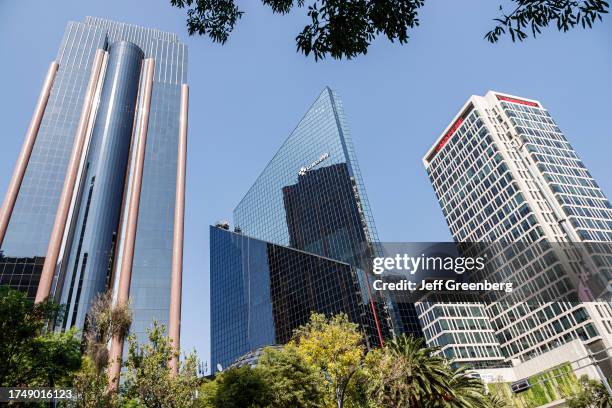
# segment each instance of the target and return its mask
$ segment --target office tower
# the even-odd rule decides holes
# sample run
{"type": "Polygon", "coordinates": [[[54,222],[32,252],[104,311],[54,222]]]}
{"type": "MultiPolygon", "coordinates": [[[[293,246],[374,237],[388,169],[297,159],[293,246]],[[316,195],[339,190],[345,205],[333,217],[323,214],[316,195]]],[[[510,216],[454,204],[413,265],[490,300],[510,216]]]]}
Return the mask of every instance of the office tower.
{"type": "Polygon", "coordinates": [[[369,244],[378,240],[360,172],[348,130],[340,98],[327,87],[319,96],[234,210],[234,222],[247,235],[282,245],[292,245],[299,249],[343,260],[359,259],[369,244]],[[327,209],[318,201],[322,198],[333,207],[327,209]],[[317,215],[325,215],[325,219],[319,220],[317,215]],[[298,201],[305,198],[303,204],[298,201]]]}
{"type": "MultiPolygon", "coordinates": [[[[129,296],[133,319],[131,332],[141,338],[154,319],[166,324],[176,346],[179,339],[186,133],[187,125],[187,49],[174,34],[87,16],[84,22],[69,22],[56,59],[51,65],[0,213],[0,239],[1,245],[0,282],[24,290],[38,302],[50,297],[68,306],[62,328],[83,328],[90,303],[97,294],[112,289],[116,303],[126,302],[129,296]]],[[[113,344],[113,353],[121,355],[121,340],[113,344]]]]}
{"type": "MultiPolygon", "coordinates": [[[[368,346],[373,347],[384,343],[384,339],[391,336],[393,328],[401,325],[402,321],[385,295],[370,291],[370,278],[364,270],[376,250],[377,236],[356,157],[348,131],[342,105],[338,95],[329,88],[325,88],[262,172],[234,211],[235,226],[243,235],[283,247],[290,248],[323,258],[328,258],[355,269],[359,295],[366,307],[362,309],[363,316],[358,318],[350,309],[336,309],[330,305],[308,303],[313,311],[342,310],[361,326],[368,346]]],[[[211,263],[211,282],[221,273],[220,265],[211,263]]],[[[292,319],[288,323],[292,331],[301,324],[300,319],[292,319]]],[[[221,320],[217,327],[219,331],[228,322],[221,320]]],[[[308,270],[295,270],[294,274],[308,274],[308,270]]],[[[211,236],[211,254],[216,246],[211,236]]],[[[224,300],[223,293],[211,295],[224,300]]],[[[218,290],[225,291],[229,290],[218,285],[218,290]]],[[[318,290],[327,290],[325,284],[318,290]]],[[[416,311],[412,318],[416,322],[416,311]]]]}
{"type": "MultiPolygon", "coordinates": [[[[482,304],[496,333],[503,354],[507,359],[524,363],[572,342],[582,343],[590,352],[604,353],[597,358],[603,358],[611,344],[612,323],[610,307],[608,303],[556,301],[550,294],[553,285],[557,294],[571,293],[579,294],[581,299],[598,299],[601,293],[597,288],[605,287],[609,281],[611,261],[605,250],[601,255],[599,273],[585,278],[581,271],[571,270],[561,243],[567,248],[571,243],[582,250],[597,248],[597,242],[609,242],[612,237],[612,207],[549,113],[540,102],[490,91],[484,97],[472,96],[425,155],[423,162],[455,242],[483,242],[493,253],[497,271],[501,271],[517,286],[513,294],[498,295],[494,301],[482,304]],[[566,280],[575,283],[574,288],[565,287],[566,280]]],[[[447,335],[445,328],[429,331],[434,326],[426,326],[423,330],[431,336],[447,335]]],[[[457,344],[450,344],[447,348],[457,348],[457,344]]]]}
{"type": "Polygon", "coordinates": [[[314,254],[248,237],[242,234],[210,226],[211,302],[211,367],[216,368],[218,363],[225,369],[239,357],[268,345],[285,344],[291,339],[294,329],[308,322],[312,311],[329,315],[345,312],[353,323],[366,324],[369,307],[367,294],[361,291],[357,269],[349,264],[314,254]]]}

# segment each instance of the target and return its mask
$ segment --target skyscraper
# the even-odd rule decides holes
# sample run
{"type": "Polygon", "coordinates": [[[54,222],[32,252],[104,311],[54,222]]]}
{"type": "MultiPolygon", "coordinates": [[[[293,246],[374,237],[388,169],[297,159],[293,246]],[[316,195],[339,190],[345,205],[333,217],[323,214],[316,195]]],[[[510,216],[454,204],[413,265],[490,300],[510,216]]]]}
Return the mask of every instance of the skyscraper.
{"type": "MultiPolygon", "coordinates": [[[[329,88],[325,88],[234,210],[234,221],[243,238],[231,238],[237,242],[265,242],[278,248],[277,253],[287,255],[246,267],[238,261],[246,251],[235,253],[222,248],[231,247],[223,232],[211,230],[211,286],[213,351],[223,342],[224,327],[233,324],[222,316],[235,294],[229,295],[231,288],[222,281],[240,273],[266,277],[273,272],[268,264],[273,261],[276,268],[286,272],[277,275],[280,280],[275,284],[285,288],[287,296],[293,296],[292,302],[283,303],[278,292],[271,292],[271,301],[280,311],[294,304],[292,313],[274,314],[274,327],[278,330],[284,327],[283,335],[269,336],[267,341],[284,342],[292,331],[303,323],[310,312],[336,313],[343,311],[362,328],[369,346],[379,345],[391,336],[393,307],[383,296],[371,291],[365,267],[376,250],[377,236],[340,100],[337,94],[329,88]],[[308,290],[321,291],[321,297],[313,296],[308,290]],[[336,269],[337,276],[329,273],[329,268],[336,269]],[[325,293],[338,293],[328,298],[325,293]]],[[[251,344],[254,348],[262,346],[261,341],[251,344]]]]}
{"type": "Polygon", "coordinates": [[[226,368],[239,357],[264,346],[287,343],[291,338],[294,329],[308,322],[311,312],[333,315],[344,312],[352,322],[365,325],[369,307],[366,294],[361,292],[357,270],[349,264],[304,251],[259,240],[221,228],[210,226],[211,258],[211,367],[217,367],[217,363],[226,368]]]}
{"type": "MultiPolygon", "coordinates": [[[[168,325],[171,338],[178,345],[180,325],[180,305],[188,90],[187,85],[187,49],[174,34],[87,16],[84,22],[69,22],[57,58],[51,65],[11,181],[0,215],[0,282],[24,290],[38,302],[50,297],[68,305],[63,328],[83,327],[90,303],[98,293],[113,290],[115,302],[124,303],[130,296],[133,315],[131,332],[140,337],[154,319],[168,325]]],[[[113,355],[121,355],[122,339],[114,339],[113,355]]]]}
{"type": "MultiPolygon", "coordinates": [[[[571,243],[592,254],[597,242],[609,242],[612,237],[612,207],[609,202],[546,109],[537,101],[490,91],[484,97],[472,96],[426,154],[423,162],[453,237],[458,242],[502,243],[488,247],[495,252],[496,270],[501,271],[518,286],[514,292],[523,294],[519,300],[507,293],[484,306],[504,356],[509,360],[526,362],[573,342],[579,342],[592,352],[600,353],[599,358],[607,357],[612,343],[612,311],[608,302],[579,302],[555,301],[550,297],[541,301],[552,285],[566,288],[564,281],[575,275],[582,299],[595,300],[600,298],[609,282],[612,260],[605,250],[598,255],[598,272],[587,278],[575,270],[567,269],[566,253],[556,243],[571,243]],[[508,250],[508,245],[521,243],[520,250],[515,246],[508,250]]],[[[435,343],[435,336],[446,336],[448,330],[439,327],[432,332],[426,327],[429,342],[435,343]]],[[[461,346],[461,342],[453,342],[445,347],[452,349],[461,346]]],[[[481,343],[472,338],[468,343],[478,348],[481,343]]],[[[450,305],[462,309],[466,305],[450,305]]]]}

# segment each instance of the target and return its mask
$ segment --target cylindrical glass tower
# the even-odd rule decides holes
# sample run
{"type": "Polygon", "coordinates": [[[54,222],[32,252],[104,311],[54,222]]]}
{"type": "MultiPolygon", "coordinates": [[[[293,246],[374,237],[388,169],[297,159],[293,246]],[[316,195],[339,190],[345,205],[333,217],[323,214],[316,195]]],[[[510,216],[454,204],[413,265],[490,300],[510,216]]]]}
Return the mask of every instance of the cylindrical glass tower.
{"type": "Polygon", "coordinates": [[[74,225],[72,244],[66,264],[62,302],[70,306],[66,312],[66,318],[63,324],[67,328],[72,326],[83,327],[85,316],[92,299],[97,293],[104,292],[111,272],[115,245],[116,243],[132,134],[136,109],[142,62],[145,53],[132,42],[120,41],[111,44],[108,50],[108,61],[101,91],[99,105],[92,132],[89,150],[83,173],[82,186],[77,209],[77,221],[74,225]]]}

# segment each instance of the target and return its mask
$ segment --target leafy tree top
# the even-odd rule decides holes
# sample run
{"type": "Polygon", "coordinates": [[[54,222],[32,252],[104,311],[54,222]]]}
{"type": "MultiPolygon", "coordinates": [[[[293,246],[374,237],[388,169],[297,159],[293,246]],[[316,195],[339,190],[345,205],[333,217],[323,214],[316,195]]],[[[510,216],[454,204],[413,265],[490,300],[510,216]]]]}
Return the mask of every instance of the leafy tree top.
{"type": "Polygon", "coordinates": [[[45,329],[62,315],[62,309],[58,304],[49,301],[35,304],[22,292],[5,287],[0,287],[0,354],[0,386],[6,387],[23,386],[50,386],[68,384],[81,364],[80,342],[74,329],[63,333],[57,333],[45,329]]]}
{"type": "MultiPolygon", "coordinates": [[[[417,13],[426,4],[424,0],[262,0],[263,4],[271,8],[274,13],[285,15],[296,9],[305,9],[309,21],[296,37],[297,50],[307,56],[313,55],[316,61],[329,56],[336,59],[350,59],[367,53],[369,47],[375,38],[383,36],[392,42],[407,43],[410,31],[421,24],[417,13]]],[[[608,11],[610,5],[604,0],[508,0],[508,12],[500,5],[501,16],[494,19],[496,26],[484,36],[487,40],[493,43],[498,41],[502,35],[509,35],[513,41],[523,41],[531,34],[535,37],[551,25],[564,32],[575,27],[591,28],[594,23],[601,20],[608,11]]],[[[173,6],[187,9],[187,27],[190,35],[196,34],[208,36],[212,41],[224,44],[244,14],[235,0],[170,0],[173,6]]]]}

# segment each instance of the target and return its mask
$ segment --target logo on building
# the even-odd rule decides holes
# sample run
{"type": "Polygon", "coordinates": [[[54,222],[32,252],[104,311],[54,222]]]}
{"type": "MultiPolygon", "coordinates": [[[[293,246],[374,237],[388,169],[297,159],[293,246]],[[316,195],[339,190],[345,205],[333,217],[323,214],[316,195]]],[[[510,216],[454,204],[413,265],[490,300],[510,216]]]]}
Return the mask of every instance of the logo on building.
{"type": "Polygon", "coordinates": [[[298,173],[299,176],[302,176],[329,157],[329,153],[324,153],[316,160],[310,164],[311,165],[301,167],[298,173]]]}

